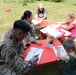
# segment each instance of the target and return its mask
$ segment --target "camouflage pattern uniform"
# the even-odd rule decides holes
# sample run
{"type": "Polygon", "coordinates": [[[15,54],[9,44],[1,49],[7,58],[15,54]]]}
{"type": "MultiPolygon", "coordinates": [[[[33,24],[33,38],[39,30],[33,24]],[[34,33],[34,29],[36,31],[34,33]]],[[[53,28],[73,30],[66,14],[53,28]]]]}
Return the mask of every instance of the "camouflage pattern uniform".
{"type": "Polygon", "coordinates": [[[22,59],[21,57],[23,57],[23,44],[20,40],[19,43],[16,38],[13,34],[13,29],[12,29],[8,31],[2,35],[1,40],[3,41],[0,41],[0,75],[24,75],[24,73],[25,73],[33,67],[34,67],[37,62],[37,61],[32,58],[30,61],[22,62],[21,58],[22,59]]]}
{"type": "Polygon", "coordinates": [[[31,30],[28,34],[28,36],[22,41],[25,42],[36,42],[37,40],[35,38],[35,29],[33,23],[30,23],[31,29],[31,30]]]}
{"type": "Polygon", "coordinates": [[[40,27],[36,26],[33,26],[35,25],[31,22],[30,24],[31,28],[31,32],[29,32],[27,38],[24,39],[23,42],[32,42],[36,43],[37,41],[35,37],[36,35],[35,34],[36,30],[40,31],[38,30],[42,28],[39,26],[40,27]]]}

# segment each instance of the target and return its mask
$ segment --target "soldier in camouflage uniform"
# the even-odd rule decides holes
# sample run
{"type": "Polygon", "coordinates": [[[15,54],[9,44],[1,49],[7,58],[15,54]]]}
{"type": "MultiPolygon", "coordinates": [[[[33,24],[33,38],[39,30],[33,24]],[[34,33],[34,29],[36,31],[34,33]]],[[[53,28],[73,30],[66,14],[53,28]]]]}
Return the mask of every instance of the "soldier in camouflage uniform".
{"type": "MultiPolygon", "coordinates": [[[[29,35],[27,36],[27,38],[24,39],[24,40],[26,42],[26,41],[29,42],[30,41],[30,42],[33,42],[39,45],[41,45],[41,42],[39,40],[36,40],[36,38],[35,38],[35,28],[37,29],[36,27],[34,27],[33,23],[31,22],[33,17],[32,15],[32,12],[28,10],[27,10],[24,12],[23,16],[21,17],[22,20],[25,20],[31,26],[31,31],[29,32],[29,35]]],[[[39,29],[39,28],[38,28],[39,29]]]]}
{"type": "Polygon", "coordinates": [[[23,43],[22,42],[23,38],[24,38],[29,34],[27,33],[31,30],[30,26],[24,21],[22,20],[18,20],[14,22],[14,24],[13,28],[4,33],[1,38],[0,45],[0,75],[24,75],[24,73],[25,73],[31,69],[31,68],[35,66],[38,60],[38,57],[34,56],[31,60],[24,62],[22,61],[23,55],[23,43]]]}

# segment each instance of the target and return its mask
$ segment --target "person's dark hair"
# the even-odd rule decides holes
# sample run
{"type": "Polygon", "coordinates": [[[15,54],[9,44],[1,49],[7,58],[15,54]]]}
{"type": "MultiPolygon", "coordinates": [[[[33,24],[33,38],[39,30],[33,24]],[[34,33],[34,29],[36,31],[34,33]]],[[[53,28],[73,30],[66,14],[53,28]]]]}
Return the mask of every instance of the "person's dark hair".
{"type": "Polygon", "coordinates": [[[17,20],[14,22],[13,29],[17,30],[15,29],[19,29],[25,32],[27,32],[31,31],[31,29],[30,25],[23,20],[17,20]]]}
{"type": "Polygon", "coordinates": [[[41,12],[39,8],[38,7],[38,14],[43,13],[44,13],[44,9],[45,8],[41,8],[43,9],[41,12]]]}
{"type": "Polygon", "coordinates": [[[75,44],[73,40],[74,39],[69,38],[67,40],[66,38],[63,42],[63,46],[68,52],[73,51],[75,51],[75,44]]]}
{"type": "Polygon", "coordinates": [[[28,18],[29,16],[29,19],[32,14],[32,12],[28,10],[27,10],[22,14],[24,15],[20,18],[23,20],[28,18]]]}

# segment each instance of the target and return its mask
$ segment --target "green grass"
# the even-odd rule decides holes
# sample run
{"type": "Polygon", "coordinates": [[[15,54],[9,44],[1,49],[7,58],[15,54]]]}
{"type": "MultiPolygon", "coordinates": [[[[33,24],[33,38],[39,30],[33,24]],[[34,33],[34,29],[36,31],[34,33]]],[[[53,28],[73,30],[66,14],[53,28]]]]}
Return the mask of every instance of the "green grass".
{"type": "MultiPolygon", "coordinates": [[[[56,22],[65,21],[66,19],[67,14],[72,13],[76,13],[76,0],[66,0],[66,2],[57,3],[53,2],[48,1],[50,2],[44,1],[37,1],[34,3],[27,3],[27,6],[22,6],[23,3],[22,0],[19,2],[12,2],[9,0],[6,1],[8,2],[2,2],[4,1],[0,0],[0,34],[1,34],[7,30],[11,28],[12,28],[13,24],[15,20],[20,19],[24,11],[28,9],[28,10],[32,11],[33,15],[33,17],[38,6],[38,3],[42,2],[43,3],[45,8],[46,8],[48,15],[47,13],[48,21],[51,22],[56,22]],[[7,9],[11,9],[11,12],[6,12],[5,10],[7,9]]],[[[59,62],[57,63],[51,64],[44,66],[39,67],[33,70],[29,71],[29,75],[61,75],[61,62],[59,62]]]]}
{"type": "Polygon", "coordinates": [[[12,27],[14,21],[18,19],[20,19],[20,18],[25,10],[27,10],[27,9],[32,11],[33,13],[33,17],[34,15],[36,10],[39,2],[41,2],[45,5],[44,6],[46,9],[48,13],[47,15],[49,23],[50,22],[55,22],[64,21],[66,19],[66,15],[70,13],[76,13],[76,9],[75,11],[76,7],[76,4],[75,6],[76,0],[67,0],[66,2],[58,3],[52,2],[48,1],[50,2],[46,1],[37,1],[34,3],[27,3],[27,6],[22,6],[23,2],[22,1],[18,2],[12,2],[9,0],[6,1],[8,2],[4,2],[0,0],[0,34],[1,34],[8,29],[12,27]],[[11,9],[11,12],[6,12],[5,10],[7,9],[11,9]]]}

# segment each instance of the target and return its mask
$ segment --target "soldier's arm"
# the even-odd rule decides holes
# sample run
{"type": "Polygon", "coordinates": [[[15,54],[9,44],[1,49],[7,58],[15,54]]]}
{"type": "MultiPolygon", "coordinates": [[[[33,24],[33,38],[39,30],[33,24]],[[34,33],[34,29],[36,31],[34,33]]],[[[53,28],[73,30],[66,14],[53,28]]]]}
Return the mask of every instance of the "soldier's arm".
{"type": "Polygon", "coordinates": [[[23,40],[20,44],[19,48],[18,49],[19,56],[22,58],[24,57],[23,52],[24,48],[22,47],[24,47],[23,40]]]}
{"type": "Polygon", "coordinates": [[[35,43],[35,41],[37,41],[33,35],[32,37],[30,32],[28,36],[27,35],[27,40],[26,41],[35,43]]]}
{"type": "Polygon", "coordinates": [[[36,65],[38,58],[33,57],[35,58],[33,58],[29,61],[24,62],[22,61],[21,60],[19,57],[18,53],[16,51],[17,49],[9,44],[4,44],[1,49],[1,55],[4,61],[4,63],[6,63],[9,67],[10,69],[13,68],[11,69],[17,73],[24,73],[28,71],[36,65]]]}

